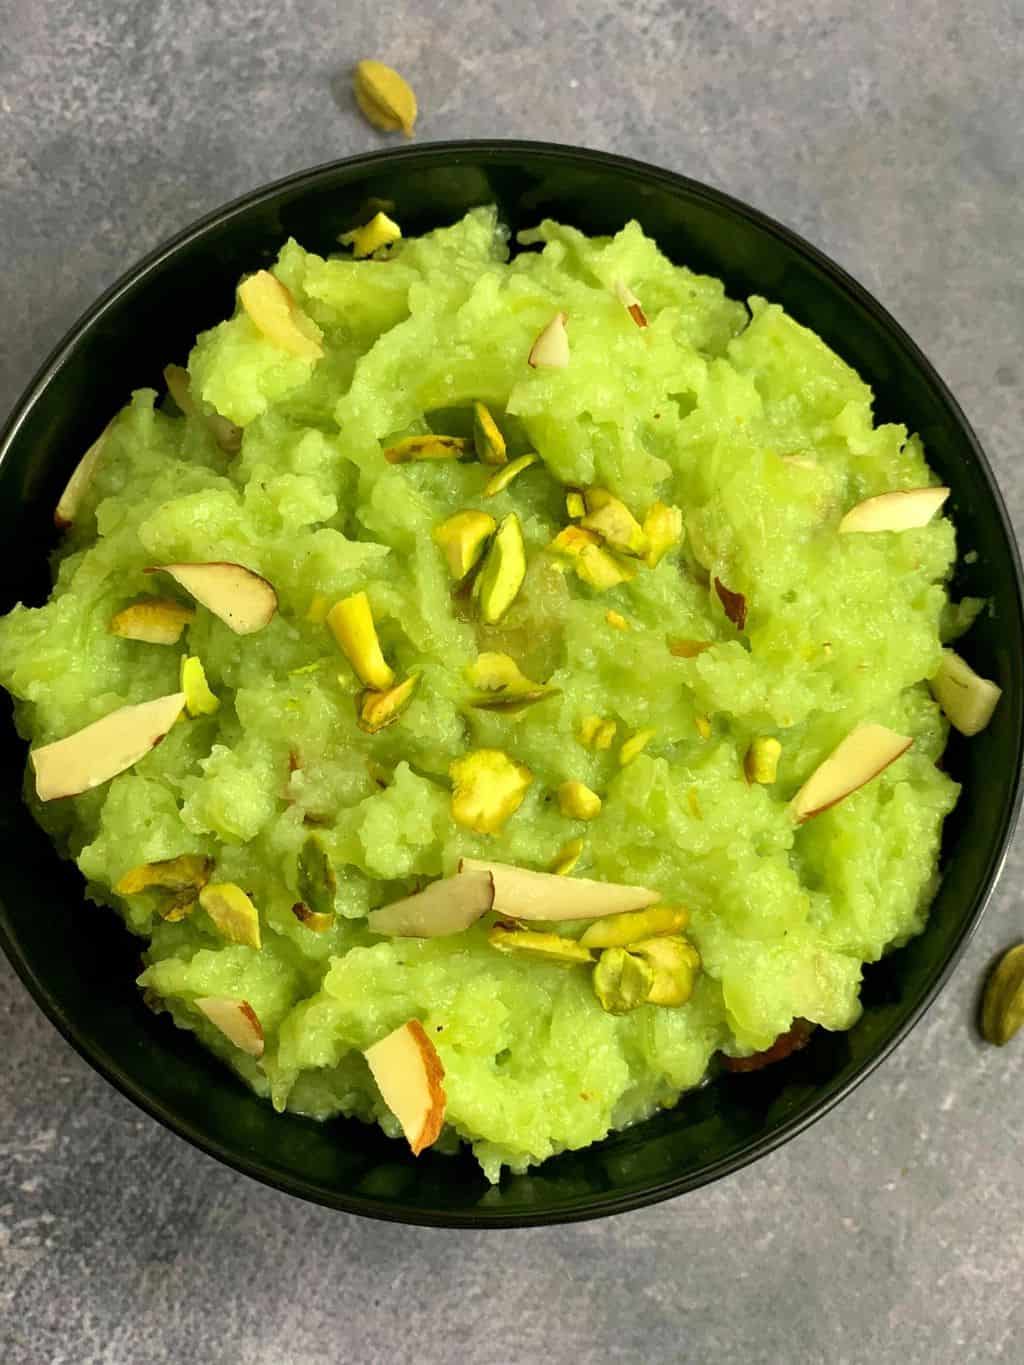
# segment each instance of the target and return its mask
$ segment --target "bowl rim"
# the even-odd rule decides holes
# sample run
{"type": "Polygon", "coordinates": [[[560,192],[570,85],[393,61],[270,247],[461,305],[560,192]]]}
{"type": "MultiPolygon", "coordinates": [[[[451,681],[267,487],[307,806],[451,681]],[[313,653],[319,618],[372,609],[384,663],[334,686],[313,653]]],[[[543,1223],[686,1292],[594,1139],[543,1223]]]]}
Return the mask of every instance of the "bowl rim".
{"type": "MultiPolygon", "coordinates": [[[[259,1158],[233,1151],[179,1116],[145,1089],[71,1024],[0,918],[0,946],[34,1001],[73,1049],[125,1097],[170,1131],[221,1163],[266,1185],[318,1205],[379,1220],[423,1226],[457,1228],[529,1227],[581,1222],[649,1206],[712,1183],[777,1150],[827,1114],[873,1073],[921,1020],[951,976],[975,932],[1005,864],[1021,804],[1024,731],[1018,732],[1013,795],[1003,810],[994,851],[947,958],[899,1029],[844,1081],[834,1083],[804,1111],[781,1124],[774,1132],[699,1170],[627,1194],[593,1197],[585,1206],[530,1213],[483,1210],[473,1215],[397,1208],[363,1196],[333,1194],[301,1176],[283,1172],[259,1158]]],[[[370,170],[383,162],[412,165],[468,157],[502,162],[526,155],[538,160],[564,161],[626,173],[680,192],[744,219],[807,258],[847,292],[882,327],[891,334],[938,393],[954,418],[988,489],[1012,561],[1017,614],[1023,618],[1024,581],[1019,548],[999,486],[981,444],[951,391],[912,336],[864,286],[820,249],[766,213],[712,186],[632,157],[566,144],[535,140],[482,138],[446,140],[376,150],[320,163],[259,186],[210,211],[159,244],[120,275],[68,329],[30,379],[0,431],[0,463],[5,459],[24,422],[83,335],[117,306],[123,295],[183,247],[284,190],[302,188],[342,171],[370,170]]]]}

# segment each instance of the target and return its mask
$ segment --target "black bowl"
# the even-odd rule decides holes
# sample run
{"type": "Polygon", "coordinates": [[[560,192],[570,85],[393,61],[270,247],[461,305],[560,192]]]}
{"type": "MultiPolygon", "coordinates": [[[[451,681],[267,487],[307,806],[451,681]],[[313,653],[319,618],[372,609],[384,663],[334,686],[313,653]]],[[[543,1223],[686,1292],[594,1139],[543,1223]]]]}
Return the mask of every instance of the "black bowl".
{"type": "Polygon", "coordinates": [[[961,548],[978,556],[959,568],[954,589],[992,601],[969,635],[966,652],[979,671],[999,681],[1005,695],[989,730],[969,743],[953,738],[945,761],[965,791],[944,832],[942,882],[926,933],[866,972],[863,1017],[848,1034],[816,1032],[807,1050],[761,1073],[720,1078],[656,1118],[491,1188],[469,1155],[410,1157],[403,1146],[354,1121],[313,1122],[273,1113],[191,1040],[143,1007],[135,985],[139,948],[111,913],[84,906],[80,875],[57,857],[20,800],[25,752],[9,724],[0,728],[0,942],[37,1002],[80,1054],[139,1106],[203,1150],[272,1186],[347,1211],[415,1223],[481,1227],[569,1221],[617,1212],[680,1194],[735,1170],[794,1136],[848,1093],[905,1035],[938,993],[974,929],[1001,866],[1019,803],[1022,742],[1022,573],[1010,526],[986,459],[957,404],[918,348],[877,302],[821,253],[765,216],[722,194],[678,176],[613,156],[541,144],[472,142],[409,148],[347,160],[293,176],[218,211],[147,258],[109,291],[69,333],[31,385],[0,440],[0,505],[11,510],[0,576],[0,609],[46,597],[54,500],[79,454],[135,386],[160,386],[162,365],[185,355],[196,332],[230,313],[238,275],[270,261],[288,234],[321,253],[335,249],[337,234],[364,219],[370,199],[391,199],[405,231],[414,234],[452,221],[473,206],[494,202],[513,229],[555,216],[591,233],[612,233],[634,216],[674,260],[723,278],[732,296],[765,293],[822,336],[874,386],[879,420],[901,420],[922,434],[932,465],[950,487],[961,548]]]}

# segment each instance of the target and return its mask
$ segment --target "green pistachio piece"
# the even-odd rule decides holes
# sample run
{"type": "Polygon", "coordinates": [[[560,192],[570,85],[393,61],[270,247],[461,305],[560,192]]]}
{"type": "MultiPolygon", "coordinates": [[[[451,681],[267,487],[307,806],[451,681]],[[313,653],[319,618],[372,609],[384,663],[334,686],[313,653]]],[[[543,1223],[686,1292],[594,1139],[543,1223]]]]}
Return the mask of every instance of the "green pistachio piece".
{"type": "Polygon", "coordinates": [[[199,894],[199,903],[209,916],[218,932],[225,940],[258,949],[262,947],[258,911],[246,893],[234,883],[210,884],[202,888],[199,894]]]}
{"type": "Polygon", "coordinates": [[[476,400],[473,404],[473,441],[477,458],[483,463],[493,465],[505,465],[507,458],[505,439],[486,405],[476,400]]]}
{"type": "Polygon", "coordinates": [[[489,932],[488,939],[491,946],[506,954],[521,956],[534,960],[566,966],[593,962],[592,954],[572,939],[548,932],[528,930],[504,924],[497,924],[489,932]]]}
{"type": "Polygon", "coordinates": [[[528,468],[539,462],[540,456],[535,453],[527,453],[510,462],[493,475],[485,486],[483,491],[484,497],[492,497],[504,490],[523,472],[528,468]]]}
{"type": "Polygon", "coordinates": [[[587,489],[584,495],[587,515],[582,518],[581,526],[598,534],[609,548],[630,556],[644,556],[649,548],[648,538],[640,524],[622,501],[603,488],[587,489]]]}
{"type": "Polygon", "coordinates": [[[323,915],[333,915],[337,881],[332,862],[321,835],[314,833],[307,836],[300,851],[298,859],[298,884],[299,894],[304,905],[314,912],[323,915]]]}
{"type": "Polygon", "coordinates": [[[650,938],[666,935],[676,935],[685,928],[689,918],[688,912],[682,907],[656,906],[645,910],[625,912],[595,920],[582,934],[579,941],[589,948],[627,947],[634,943],[650,938]]]}
{"type": "Polygon", "coordinates": [[[681,1006],[689,1000],[700,968],[700,958],[694,946],[680,936],[649,937],[631,944],[629,951],[646,962],[654,971],[654,983],[647,997],[648,1003],[664,1006],[681,1006]]]}
{"type": "Polygon", "coordinates": [[[495,519],[487,513],[474,509],[469,509],[455,514],[434,528],[432,538],[443,551],[450,574],[457,581],[462,581],[477,564],[497,526],[495,519]]]}
{"type": "Polygon", "coordinates": [[[521,525],[515,513],[510,513],[501,523],[490,545],[481,571],[474,587],[474,594],[478,601],[481,618],[485,624],[496,624],[513,603],[524,581],[526,570],[526,555],[521,525]]]}
{"type": "Polygon", "coordinates": [[[384,691],[367,691],[361,694],[357,722],[360,729],[367,733],[373,734],[396,722],[409,702],[418,684],[420,675],[414,673],[401,682],[384,691]]]}
{"type": "Polygon", "coordinates": [[[646,1003],[655,981],[655,972],[649,963],[631,954],[621,947],[611,947],[602,952],[594,969],[592,983],[595,994],[605,1012],[617,1015],[626,1014],[646,1003]]]}

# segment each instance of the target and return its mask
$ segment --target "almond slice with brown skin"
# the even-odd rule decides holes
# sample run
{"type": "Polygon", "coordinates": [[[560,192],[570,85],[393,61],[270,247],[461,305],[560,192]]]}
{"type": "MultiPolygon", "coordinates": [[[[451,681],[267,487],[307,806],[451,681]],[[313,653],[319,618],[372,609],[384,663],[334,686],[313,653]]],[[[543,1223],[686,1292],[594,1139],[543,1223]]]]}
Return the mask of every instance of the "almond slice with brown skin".
{"type": "Polygon", "coordinates": [[[268,624],[277,610],[278,599],[273,586],[262,576],[240,564],[229,562],[167,563],[146,568],[145,573],[166,572],[197,601],[220,619],[236,634],[245,635],[257,632],[268,624]]]}
{"type": "Polygon", "coordinates": [[[195,1005],[230,1042],[253,1058],[260,1058],[264,1051],[264,1034],[259,1018],[248,1001],[224,997],[199,997],[194,1000],[195,1005]]]}
{"type": "Polygon", "coordinates": [[[596,918],[646,908],[660,901],[660,894],[647,888],[539,872],[507,864],[463,858],[459,863],[460,875],[484,871],[492,876],[494,889],[493,910],[498,914],[524,921],[561,921],[596,918]]]}
{"type": "Polygon", "coordinates": [[[864,723],[857,726],[815,770],[792,799],[790,808],[797,821],[802,822],[830,808],[876,777],[911,747],[912,738],[901,735],[884,726],[873,723],[864,723]]]}
{"type": "Polygon", "coordinates": [[[436,1050],[419,1020],[413,1018],[365,1050],[364,1054],[385,1104],[398,1120],[414,1157],[435,1142],[443,1126],[446,1103],[446,1095],[443,1087],[444,1069],[436,1050]]]}
{"type": "Polygon", "coordinates": [[[463,932],[492,908],[494,897],[493,879],[488,872],[475,872],[455,876],[436,881],[420,892],[370,912],[366,923],[372,932],[388,936],[425,938],[446,936],[463,932]]]}
{"type": "Polygon", "coordinates": [[[31,751],[30,756],[35,774],[37,796],[43,802],[80,794],[101,785],[134,765],[162,740],[180,716],[185,704],[185,693],[179,692],[147,702],[122,707],[67,737],[31,751]]]}

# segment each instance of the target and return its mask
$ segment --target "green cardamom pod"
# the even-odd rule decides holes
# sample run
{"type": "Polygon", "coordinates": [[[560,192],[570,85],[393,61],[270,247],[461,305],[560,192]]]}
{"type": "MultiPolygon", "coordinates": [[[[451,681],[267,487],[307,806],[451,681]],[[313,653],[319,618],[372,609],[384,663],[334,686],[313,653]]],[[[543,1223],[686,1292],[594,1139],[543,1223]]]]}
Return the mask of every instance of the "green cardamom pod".
{"type": "Polygon", "coordinates": [[[383,131],[403,131],[408,138],[412,136],[418,111],[415,93],[401,75],[381,62],[373,60],[362,60],[357,65],[354,76],[354,92],[358,106],[370,123],[383,131]]]}
{"type": "Polygon", "coordinates": [[[981,1018],[981,1030],[986,1040],[998,1046],[1008,1043],[1024,1023],[1024,944],[1019,944],[1004,954],[990,975],[984,993],[981,1018]]]}

